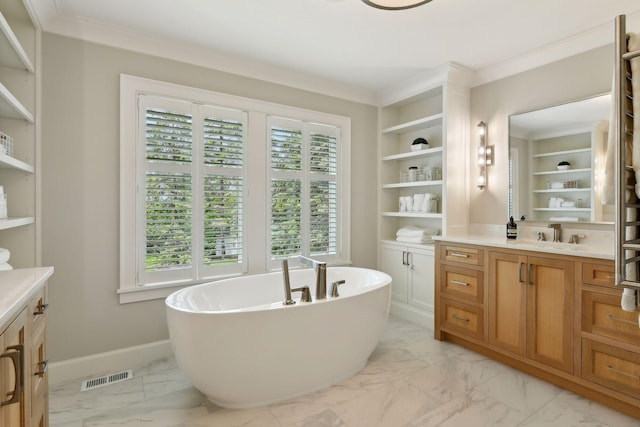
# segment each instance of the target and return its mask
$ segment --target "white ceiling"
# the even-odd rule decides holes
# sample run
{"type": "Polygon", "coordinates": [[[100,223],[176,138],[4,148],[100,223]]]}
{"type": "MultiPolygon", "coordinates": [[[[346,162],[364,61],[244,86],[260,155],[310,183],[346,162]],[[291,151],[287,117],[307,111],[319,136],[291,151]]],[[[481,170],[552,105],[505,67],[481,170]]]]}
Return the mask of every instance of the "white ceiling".
{"type": "Polygon", "coordinates": [[[416,8],[400,11],[386,11],[369,7],[359,0],[26,0],[44,31],[55,33],[177,59],[240,74],[366,102],[375,99],[375,94],[406,79],[425,73],[445,63],[454,62],[475,71],[474,84],[479,84],[612,42],[614,35],[614,17],[619,14],[627,14],[628,27],[640,31],[640,0],[436,0],[416,8]]]}

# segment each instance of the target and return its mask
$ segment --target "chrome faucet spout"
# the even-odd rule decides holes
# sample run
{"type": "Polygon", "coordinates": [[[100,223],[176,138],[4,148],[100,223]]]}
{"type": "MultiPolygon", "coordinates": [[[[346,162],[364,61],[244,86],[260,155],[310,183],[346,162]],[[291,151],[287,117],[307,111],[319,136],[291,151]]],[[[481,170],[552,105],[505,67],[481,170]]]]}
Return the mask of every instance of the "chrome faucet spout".
{"type": "Polygon", "coordinates": [[[285,298],[283,302],[284,305],[292,305],[296,303],[291,297],[291,291],[289,273],[288,266],[288,262],[285,258],[282,262],[283,281],[285,298]]]}
{"type": "Polygon", "coordinates": [[[316,274],[316,299],[326,299],[326,271],[327,267],[326,262],[319,261],[303,256],[299,256],[299,259],[303,264],[308,265],[313,267],[316,274]]]}
{"type": "Polygon", "coordinates": [[[553,242],[561,242],[561,224],[553,223],[552,224],[548,224],[548,228],[552,228],[553,230],[553,242]]]}

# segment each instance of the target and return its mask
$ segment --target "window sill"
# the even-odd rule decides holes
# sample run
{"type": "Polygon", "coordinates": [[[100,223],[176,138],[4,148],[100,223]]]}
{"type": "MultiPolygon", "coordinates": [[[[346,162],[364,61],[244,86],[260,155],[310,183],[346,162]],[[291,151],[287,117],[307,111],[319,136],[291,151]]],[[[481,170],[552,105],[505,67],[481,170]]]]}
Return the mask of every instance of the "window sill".
{"type": "Polygon", "coordinates": [[[151,300],[165,298],[175,291],[192,284],[181,284],[179,285],[160,285],[145,287],[141,287],[126,289],[118,289],[119,299],[120,304],[123,304],[151,300]]]}
{"type": "Polygon", "coordinates": [[[200,284],[213,282],[224,279],[236,277],[240,277],[244,274],[231,274],[199,281],[161,284],[118,289],[119,299],[120,304],[124,304],[159,299],[163,299],[167,297],[172,293],[183,288],[200,284]]]}

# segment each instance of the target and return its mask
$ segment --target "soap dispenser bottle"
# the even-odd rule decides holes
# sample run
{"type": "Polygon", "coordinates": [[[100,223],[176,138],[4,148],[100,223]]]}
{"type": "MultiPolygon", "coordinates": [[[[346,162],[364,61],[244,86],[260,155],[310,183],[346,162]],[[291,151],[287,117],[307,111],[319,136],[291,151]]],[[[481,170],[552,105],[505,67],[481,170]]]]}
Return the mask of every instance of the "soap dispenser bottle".
{"type": "Polygon", "coordinates": [[[513,217],[510,217],[510,221],[506,224],[506,237],[509,239],[516,239],[518,233],[517,229],[517,225],[514,221],[513,217]]]}

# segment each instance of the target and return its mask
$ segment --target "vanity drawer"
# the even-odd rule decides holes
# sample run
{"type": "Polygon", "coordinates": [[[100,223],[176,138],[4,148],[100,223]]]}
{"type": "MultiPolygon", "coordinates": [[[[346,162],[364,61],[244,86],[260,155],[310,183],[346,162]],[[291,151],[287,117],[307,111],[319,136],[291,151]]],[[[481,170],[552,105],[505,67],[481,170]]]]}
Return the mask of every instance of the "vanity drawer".
{"type": "Polygon", "coordinates": [[[483,339],[483,312],[482,308],[452,301],[446,298],[440,298],[441,307],[440,314],[440,323],[442,328],[472,336],[479,339],[483,339]]]}
{"type": "Polygon", "coordinates": [[[440,256],[443,261],[452,262],[477,266],[482,266],[484,263],[484,251],[485,250],[471,247],[451,245],[442,245],[440,256]]]}
{"type": "Polygon", "coordinates": [[[446,295],[465,299],[482,304],[484,295],[484,272],[476,270],[466,269],[450,265],[442,264],[441,269],[440,292],[446,295]]]}
{"type": "Polygon", "coordinates": [[[583,290],[582,293],[582,329],[583,331],[611,338],[640,346],[640,328],[638,325],[638,318],[639,312],[628,312],[623,310],[620,306],[620,295],[613,295],[583,290]]]}
{"type": "Polygon", "coordinates": [[[582,375],[584,379],[635,397],[640,399],[640,354],[624,350],[604,344],[592,341],[587,339],[582,339],[582,375]]]}
{"type": "Polygon", "coordinates": [[[583,263],[583,283],[600,286],[615,287],[615,271],[613,263],[607,264],[583,263]]]}

